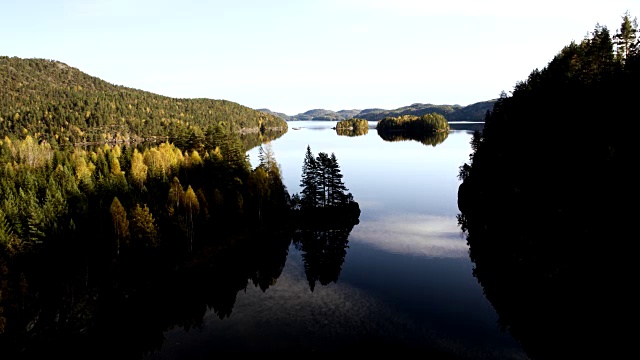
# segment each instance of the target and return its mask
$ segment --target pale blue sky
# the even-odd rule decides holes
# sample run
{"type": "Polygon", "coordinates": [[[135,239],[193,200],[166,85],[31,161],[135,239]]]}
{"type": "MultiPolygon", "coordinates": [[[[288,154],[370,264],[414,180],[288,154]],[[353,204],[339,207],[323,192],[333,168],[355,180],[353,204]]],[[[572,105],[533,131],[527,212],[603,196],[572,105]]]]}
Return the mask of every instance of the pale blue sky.
{"type": "Polygon", "coordinates": [[[623,13],[629,9],[632,16],[640,16],[640,0],[552,1],[453,0],[443,1],[393,0],[204,1],[192,0],[0,0],[0,55],[58,60],[112,83],[179,98],[199,97],[230,100],[252,108],[266,108],[291,115],[317,108],[333,110],[374,108],[392,109],[413,103],[454,104],[466,105],[498,97],[501,91],[511,91],[516,82],[525,79],[534,68],[544,68],[558,51],[573,40],[579,41],[599,23],[608,27],[612,34],[619,28],[623,13]]]}

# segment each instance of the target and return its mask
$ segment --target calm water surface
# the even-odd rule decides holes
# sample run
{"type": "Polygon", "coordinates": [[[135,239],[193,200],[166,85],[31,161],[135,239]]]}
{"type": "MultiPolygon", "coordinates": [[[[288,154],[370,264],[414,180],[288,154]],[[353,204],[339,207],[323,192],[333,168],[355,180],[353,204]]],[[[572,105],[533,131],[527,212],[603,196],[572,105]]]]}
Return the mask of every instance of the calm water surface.
{"type": "MultiPolygon", "coordinates": [[[[202,327],[195,329],[172,328],[165,333],[165,342],[161,349],[146,358],[152,359],[207,358],[221,351],[248,352],[273,352],[277,351],[308,352],[340,351],[349,348],[363,349],[370,344],[391,344],[419,350],[428,349],[462,358],[525,359],[525,354],[511,336],[497,328],[497,316],[472,273],[473,265],[469,259],[467,243],[456,221],[457,208],[458,168],[469,159],[471,132],[458,130],[451,132],[444,142],[434,147],[414,141],[387,142],[381,139],[373,128],[365,135],[353,137],[339,136],[331,128],[336,122],[289,122],[289,131],[271,144],[282,171],[284,182],[291,194],[298,193],[303,159],[308,144],[315,156],[319,152],[334,153],[340,166],[345,184],[361,207],[360,223],[349,234],[347,251],[337,281],[324,285],[316,283],[312,290],[306,276],[302,251],[291,245],[281,274],[275,283],[265,291],[251,285],[238,293],[231,315],[221,320],[213,311],[207,312],[202,327]]],[[[248,151],[252,164],[257,165],[258,148],[248,151]]]]}

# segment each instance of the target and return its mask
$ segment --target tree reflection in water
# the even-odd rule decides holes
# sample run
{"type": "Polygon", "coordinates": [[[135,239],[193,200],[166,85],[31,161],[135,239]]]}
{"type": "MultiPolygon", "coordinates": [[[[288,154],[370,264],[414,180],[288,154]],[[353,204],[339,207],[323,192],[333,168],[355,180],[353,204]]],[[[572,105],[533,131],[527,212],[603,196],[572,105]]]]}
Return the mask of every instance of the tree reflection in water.
{"type": "MultiPolygon", "coordinates": [[[[349,234],[360,214],[358,204],[349,196],[344,197],[350,204],[340,207],[329,207],[302,212],[290,207],[289,196],[279,180],[280,186],[270,190],[271,196],[279,198],[267,204],[246,202],[245,230],[241,231],[236,226],[225,230],[220,224],[221,215],[211,216],[209,224],[203,223],[188,234],[193,247],[188,251],[177,251],[175,246],[133,249],[119,253],[117,257],[95,250],[87,252],[85,247],[50,247],[48,252],[21,254],[12,257],[0,256],[0,355],[3,359],[44,357],[59,354],[69,357],[93,357],[97,354],[110,358],[137,359],[162,347],[166,330],[179,326],[186,330],[202,328],[205,314],[212,310],[221,320],[232,314],[238,292],[252,285],[265,292],[276,283],[284,268],[292,240],[303,254],[306,274],[312,290],[317,280],[324,285],[338,280],[345,255],[349,234]],[[259,205],[267,214],[257,217],[259,205]]],[[[158,238],[175,240],[169,243],[183,243],[179,229],[162,224],[158,229],[170,229],[166,234],[158,233],[158,238]]],[[[88,237],[84,241],[96,240],[88,237]]]]}
{"type": "Polygon", "coordinates": [[[392,142],[393,141],[417,141],[425,145],[434,146],[438,145],[445,141],[449,134],[449,131],[428,133],[414,134],[409,132],[403,131],[382,131],[378,130],[378,134],[383,140],[392,142]]]}

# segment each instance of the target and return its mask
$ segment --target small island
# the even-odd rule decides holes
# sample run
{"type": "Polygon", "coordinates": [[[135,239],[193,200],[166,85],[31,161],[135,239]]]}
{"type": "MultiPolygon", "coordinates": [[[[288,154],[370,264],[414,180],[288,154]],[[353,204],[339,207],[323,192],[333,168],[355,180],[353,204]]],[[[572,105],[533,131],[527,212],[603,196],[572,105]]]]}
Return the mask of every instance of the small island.
{"type": "Polygon", "coordinates": [[[376,129],[379,136],[386,141],[415,140],[427,145],[435,146],[443,142],[446,138],[450,130],[449,124],[442,114],[432,113],[420,116],[410,115],[404,115],[397,117],[387,117],[377,122],[376,129]]]}
{"type": "Polygon", "coordinates": [[[447,132],[450,130],[449,124],[443,115],[436,113],[431,113],[420,116],[410,115],[404,115],[397,117],[388,117],[384,118],[377,123],[376,129],[380,132],[389,132],[396,131],[405,132],[409,135],[422,135],[426,133],[447,132]]]}
{"type": "Polygon", "coordinates": [[[293,211],[292,222],[303,228],[332,228],[351,227],[359,223],[360,210],[359,205],[354,199],[342,179],[343,177],[335,153],[328,154],[321,151],[316,158],[308,145],[304,160],[300,185],[302,189],[300,194],[294,194],[291,200],[293,211]]]}
{"type": "Polygon", "coordinates": [[[335,128],[338,135],[345,136],[355,136],[364,135],[368,133],[369,123],[367,120],[359,118],[351,118],[346,120],[338,121],[335,128]]]}

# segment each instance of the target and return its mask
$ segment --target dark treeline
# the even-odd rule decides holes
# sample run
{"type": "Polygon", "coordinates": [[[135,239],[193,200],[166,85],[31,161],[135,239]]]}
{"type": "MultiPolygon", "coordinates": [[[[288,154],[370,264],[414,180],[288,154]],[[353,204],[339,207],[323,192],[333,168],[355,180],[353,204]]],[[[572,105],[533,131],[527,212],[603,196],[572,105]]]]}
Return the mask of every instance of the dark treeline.
{"type": "MultiPolygon", "coordinates": [[[[274,187],[282,187],[272,154],[268,154],[257,169],[252,170],[241,140],[220,128],[210,134],[211,147],[198,150],[183,151],[170,142],[153,145],[124,146],[107,144],[90,149],[76,148],[69,150],[54,149],[46,142],[38,144],[29,136],[24,140],[12,140],[5,138],[0,145],[0,199],[0,245],[10,253],[20,253],[24,249],[49,245],[66,239],[70,241],[77,235],[97,238],[92,233],[106,234],[117,217],[123,218],[140,208],[143,212],[150,212],[151,217],[165,223],[175,223],[190,227],[213,216],[220,219],[222,224],[231,224],[244,218],[259,214],[264,194],[274,194],[286,198],[283,188],[278,191],[274,187]],[[266,191],[259,186],[270,187],[266,191]]],[[[132,229],[141,229],[138,223],[131,223],[132,229]]],[[[133,233],[132,239],[143,235],[133,233]]]]}
{"type": "Polygon", "coordinates": [[[23,138],[28,135],[39,143],[45,141],[55,147],[59,145],[113,142],[134,142],[158,138],[173,140],[177,138],[196,139],[204,136],[212,126],[219,125],[231,132],[263,131],[286,131],[287,125],[285,121],[276,116],[260,112],[230,101],[206,99],[176,99],[122,86],[114,85],[57,61],[41,59],[26,59],[2,56],[0,60],[0,86],[2,93],[0,100],[0,137],[23,138]]]}
{"type": "Polygon", "coordinates": [[[637,23],[627,12],[613,35],[606,26],[596,25],[593,31],[580,42],[573,42],[563,48],[543,70],[533,70],[527,79],[516,84],[511,95],[503,93],[486,117],[484,129],[474,133],[469,162],[461,167],[459,177],[463,181],[459,189],[459,222],[466,233],[475,275],[499,315],[500,325],[518,339],[532,359],[551,359],[589,357],[621,357],[636,350],[631,332],[627,331],[628,316],[635,311],[637,298],[631,284],[635,280],[634,255],[628,248],[635,237],[632,225],[637,219],[637,185],[630,170],[634,163],[635,128],[640,79],[640,52],[637,23]]]}

